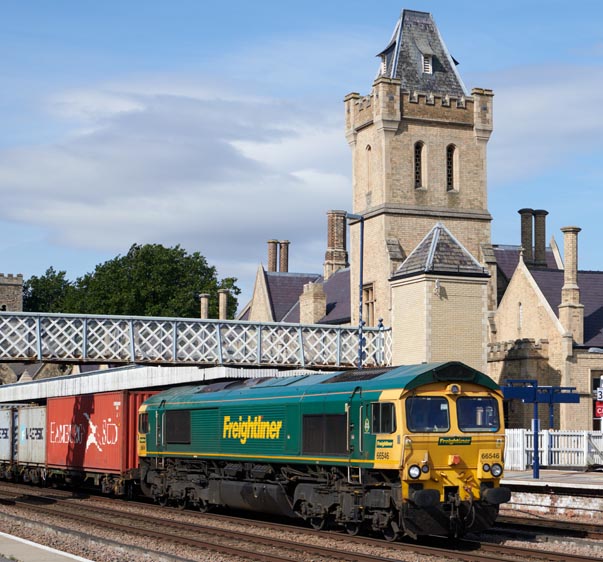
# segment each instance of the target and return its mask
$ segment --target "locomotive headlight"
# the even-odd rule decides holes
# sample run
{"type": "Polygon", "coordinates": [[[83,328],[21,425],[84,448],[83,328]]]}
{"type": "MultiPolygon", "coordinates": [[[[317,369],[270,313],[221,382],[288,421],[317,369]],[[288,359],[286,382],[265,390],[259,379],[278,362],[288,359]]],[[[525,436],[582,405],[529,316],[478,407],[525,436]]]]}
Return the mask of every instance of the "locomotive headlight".
{"type": "Polygon", "coordinates": [[[487,463],[485,463],[482,468],[484,472],[489,472],[491,469],[490,465],[487,463]]]}
{"type": "Polygon", "coordinates": [[[500,477],[503,471],[503,467],[500,464],[496,463],[494,464],[493,464],[491,468],[491,472],[494,477],[500,477]]]}
{"type": "Polygon", "coordinates": [[[425,464],[421,467],[421,471],[424,473],[428,473],[430,470],[430,469],[429,465],[425,464]]]}
{"type": "Polygon", "coordinates": [[[413,465],[408,469],[408,473],[411,478],[415,479],[419,478],[421,474],[421,470],[419,466],[417,465],[413,465]]]}

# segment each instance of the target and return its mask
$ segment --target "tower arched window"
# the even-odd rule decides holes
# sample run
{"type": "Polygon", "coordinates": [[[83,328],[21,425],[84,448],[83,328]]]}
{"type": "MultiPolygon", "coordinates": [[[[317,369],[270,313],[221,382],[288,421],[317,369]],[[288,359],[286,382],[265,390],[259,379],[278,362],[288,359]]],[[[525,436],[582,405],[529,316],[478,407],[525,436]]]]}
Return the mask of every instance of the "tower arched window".
{"type": "Polygon", "coordinates": [[[414,185],[415,189],[424,187],[425,182],[424,157],[425,150],[425,146],[423,142],[420,141],[415,143],[414,148],[414,185]]]}
{"type": "Polygon", "coordinates": [[[458,152],[454,144],[451,144],[446,147],[446,187],[447,191],[458,191],[458,152]]]}

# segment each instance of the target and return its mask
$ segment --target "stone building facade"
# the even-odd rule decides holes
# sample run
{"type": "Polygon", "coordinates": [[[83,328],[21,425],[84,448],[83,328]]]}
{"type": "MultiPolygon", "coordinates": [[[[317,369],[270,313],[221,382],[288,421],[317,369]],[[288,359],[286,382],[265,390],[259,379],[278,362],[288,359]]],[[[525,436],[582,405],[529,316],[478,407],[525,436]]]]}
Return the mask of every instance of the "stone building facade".
{"type": "Polygon", "coordinates": [[[20,274],[16,275],[10,274],[6,275],[0,273],[0,310],[11,311],[23,311],[23,276],[20,274]]]}
{"type": "MultiPolygon", "coordinates": [[[[603,272],[583,272],[578,269],[576,226],[564,229],[564,258],[554,240],[546,247],[546,210],[520,209],[522,246],[492,244],[487,194],[487,144],[493,129],[493,91],[478,87],[468,93],[430,14],[405,10],[396,24],[392,38],[380,55],[381,65],[368,96],[350,92],[344,100],[345,132],[352,156],[351,212],[361,218],[364,229],[363,318],[370,326],[380,321],[392,328],[394,363],[406,363],[457,359],[486,372],[502,384],[511,379],[537,379],[540,385],[574,386],[582,397],[579,405],[556,406],[554,426],[566,429],[600,429],[602,424],[593,417],[593,395],[603,371],[603,272]],[[438,230],[452,241],[431,266],[428,257],[439,256],[433,245],[428,252],[422,244],[438,230]]],[[[358,323],[360,219],[351,220],[344,211],[330,211],[323,275],[298,274],[298,285],[289,292],[287,314],[273,314],[277,307],[283,309],[287,274],[259,269],[254,298],[242,318],[259,320],[358,323]],[[350,249],[346,247],[346,221],[350,224],[350,249]]],[[[529,427],[532,407],[511,401],[506,406],[511,427],[529,427]]],[[[270,251],[278,246],[269,243],[269,264],[277,263],[270,251]]],[[[540,419],[549,420],[545,406],[540,419]]]]}

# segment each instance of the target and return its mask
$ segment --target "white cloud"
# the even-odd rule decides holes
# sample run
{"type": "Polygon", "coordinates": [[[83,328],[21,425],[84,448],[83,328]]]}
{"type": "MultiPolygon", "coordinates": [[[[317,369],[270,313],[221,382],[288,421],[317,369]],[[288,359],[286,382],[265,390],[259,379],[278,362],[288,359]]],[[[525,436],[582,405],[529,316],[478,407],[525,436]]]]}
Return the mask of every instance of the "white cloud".
{"type": "Polygon", "coordinates": [[[558,65],[543,67],[523,67],[485,78],[495,91],[494,120],[494,132],[489,147],[489,176],[497,184],[529,179],[553,171],[569,164],[573,159],[595,152],[600,152],[603,145],[603,112],[598,110],[603,104],[603,66],[575,67],[558,65]]]}
{"type": "Polygon", "coordinates": [[[349,153],[342,131],[342,118],[325,110],[310,111],[302,106],[270,98],[243,98],[223,92],[219,99],[209,90],[174,86],[174,94],[164,85],[159,92],[137,83],[131,90],[123,83],[120,90],[99,88],[66,92],[57,106],[62,115],[74,120],[73,133],[54,145],[17,148],[0,152],[0,187],[5,218],[46,228],[53,242],[64,246],[101,251],[123,252],[134,242],[178,243],[190,251],[198,250],[225,275],[239,276],[232,264],[259,264],[263,259],[265,240],[275,237],[292,240],[291,264],[314,262],[313,270],[320,270],[323,255],[303,256],[320,240],[324,246],[327,209],[345,206],[350,196],[349,153]]]}

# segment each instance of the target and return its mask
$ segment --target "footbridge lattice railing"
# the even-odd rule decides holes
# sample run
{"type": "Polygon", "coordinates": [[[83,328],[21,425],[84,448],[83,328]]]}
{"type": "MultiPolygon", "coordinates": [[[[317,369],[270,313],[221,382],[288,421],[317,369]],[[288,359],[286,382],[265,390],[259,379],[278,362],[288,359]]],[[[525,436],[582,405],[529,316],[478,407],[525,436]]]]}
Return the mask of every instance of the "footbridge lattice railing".
{"type": "MultiPolygon", "coordinates": [[[[172,318],[2,312],[0,316],[0,362],[21,361],[35,361],[75,363],[131,363],[201,365],[223,365],[332,368],[337,367],[351,367],[357,364],[359,328],[348,326],[314,325],[172,318]]],[[[392,353],[390,328],[363,328],[362,332],[364,353],[363,367],[390,366],[392,353]]]]}

